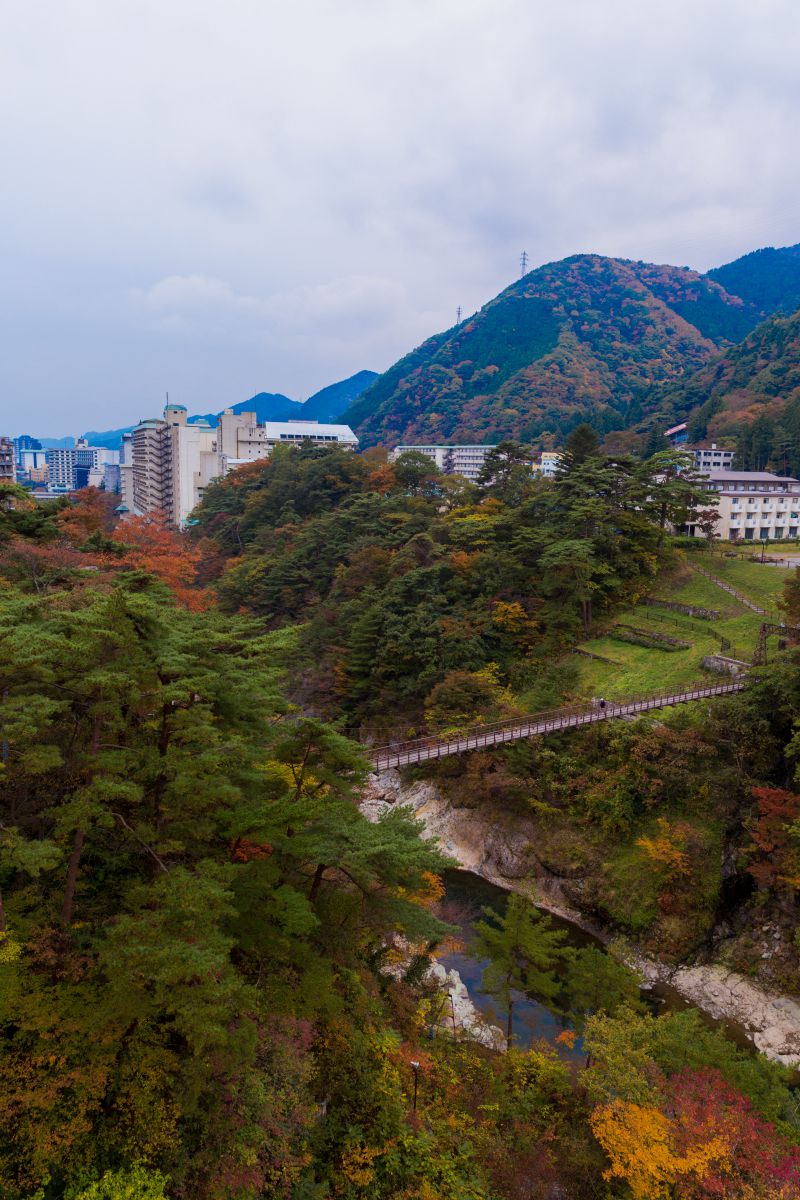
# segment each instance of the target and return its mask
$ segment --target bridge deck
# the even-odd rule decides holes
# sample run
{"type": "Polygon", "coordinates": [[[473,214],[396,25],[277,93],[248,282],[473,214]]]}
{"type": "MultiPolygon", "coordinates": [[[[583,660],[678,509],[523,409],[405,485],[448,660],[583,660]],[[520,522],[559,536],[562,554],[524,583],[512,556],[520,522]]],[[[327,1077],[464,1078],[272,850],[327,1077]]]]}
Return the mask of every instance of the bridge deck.
{"type": "Polygon", "coordinates": [[[369,752],[377,770],[410,765],[504,743],[649,711],[710,697],[738,692],[745,687],[745,679],[735,679],[725,683],[698,687],[684,691],[672,691],[615,702],[607,701],[604,710],[594,703],[530,715],[522,720],[507,721],[493,725],[473,727],[444,740],[432,736],[375,748],[369,752]]]}

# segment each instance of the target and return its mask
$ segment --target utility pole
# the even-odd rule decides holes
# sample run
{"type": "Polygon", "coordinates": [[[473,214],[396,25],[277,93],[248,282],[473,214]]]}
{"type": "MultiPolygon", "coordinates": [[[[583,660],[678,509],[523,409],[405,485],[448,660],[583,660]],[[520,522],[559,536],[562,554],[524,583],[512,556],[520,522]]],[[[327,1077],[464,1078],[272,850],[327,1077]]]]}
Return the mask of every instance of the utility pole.
{"type": "Polygon", "coordinates": [[[523,277],[527,272],[528,256],[527,251],[523,250],[520,256],[520,277],[523,277]]]}
{"type": "Polygon", "coordinates": [[[461,321],[462,309],[460,305],[457,308],[457,322],[459,325],[461,321]]]}

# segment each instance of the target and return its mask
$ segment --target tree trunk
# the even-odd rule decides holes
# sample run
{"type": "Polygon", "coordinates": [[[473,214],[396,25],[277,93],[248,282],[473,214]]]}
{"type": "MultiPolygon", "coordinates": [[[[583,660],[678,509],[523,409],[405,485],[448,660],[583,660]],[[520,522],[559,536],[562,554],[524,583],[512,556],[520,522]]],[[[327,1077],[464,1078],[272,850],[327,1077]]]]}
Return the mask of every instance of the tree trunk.
{"type": "Polygon", "coordinates": [[[507,1044],[507,1050],[510,1050],[512,1046],[513,1034],[513,1000],[509,997],[508,1003],[507,1026],[506,1036],[507,1044]]]}
{"type": "Polygon", "coordinates": [[[309,893],[309,901],[313,903],[316,898],[318,892],[323,878],[324,873],[327,868],[326,864],[321,863],[317,865],[309,893]]]}
{"type": "Polygon", "coordinates": [[[85,838],[85,831],[79,827],[75,832],[73,846],[68,865],[67,877],[61,916],[61,925],[67,927],[71,924],[77,875],[83,846],[85,838]]]}

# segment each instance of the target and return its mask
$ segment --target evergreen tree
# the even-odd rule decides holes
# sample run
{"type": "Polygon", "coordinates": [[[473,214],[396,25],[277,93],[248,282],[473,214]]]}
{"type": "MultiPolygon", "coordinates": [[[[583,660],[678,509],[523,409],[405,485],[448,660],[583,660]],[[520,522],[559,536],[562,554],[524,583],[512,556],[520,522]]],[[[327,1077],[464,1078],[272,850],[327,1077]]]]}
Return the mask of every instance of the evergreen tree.
{"type": "Polygon", "coordinates": [[[505,913],[500,915],[490,909],[484,909],[484,915],[489,919],[475,923],[475,940],[471,950],[475,957],[489,959],[483,975],[482,988],[491,994],[498,996],[507,1013],[506,1039],[508,1048],[512,1046],[514,992],[523,991],[543,1001],[553,1002],[558,996],[560,986],[555,973],[558,966],[568,960],[569,952],[564,945],[566,934],[558,930],[525,899],[516,894],[509,897],[505,913]]]}

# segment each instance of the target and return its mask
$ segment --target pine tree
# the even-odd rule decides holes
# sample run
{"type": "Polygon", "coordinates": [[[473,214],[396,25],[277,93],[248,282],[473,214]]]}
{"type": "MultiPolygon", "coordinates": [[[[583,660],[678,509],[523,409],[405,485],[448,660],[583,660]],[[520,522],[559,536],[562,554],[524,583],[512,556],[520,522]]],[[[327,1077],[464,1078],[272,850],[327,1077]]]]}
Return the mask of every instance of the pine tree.
{"type": "Polygon", "coordinates": [[[523,991],[543,1001],[555,1001],[560,989],[555,970],[569,958],[569,952],[564,945],[566,934],[556,928],[520,895],[512,895],[502,916],[490,909],[484,909],[484,915],[490,920],[476,922],[472,952],[475,957],[489,959],[482,981],[483,990],[498,997],[507,1012],[506,1042],[509,1050],[512,1046],[514,991],[523,991]]]}

